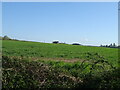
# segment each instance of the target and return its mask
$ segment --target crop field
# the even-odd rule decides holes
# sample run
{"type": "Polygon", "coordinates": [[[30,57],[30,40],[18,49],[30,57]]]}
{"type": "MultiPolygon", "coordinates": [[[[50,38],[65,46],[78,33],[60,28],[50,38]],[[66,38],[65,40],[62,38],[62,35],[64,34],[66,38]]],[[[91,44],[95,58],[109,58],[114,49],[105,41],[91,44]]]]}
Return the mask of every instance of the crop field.
{"type": "Polygon", "coordinates": [[[114,87],[119,88],[120,84],[119,69],[117,69],[118,65],[118,49],[116,48],[112,48],[98,47],[74,45],[62,44],[43,43],[37,42],[20,41],[8,40],[3,40],[2,43],[2,53],[3,73],[3,88],[116,88],[114,87]]]}

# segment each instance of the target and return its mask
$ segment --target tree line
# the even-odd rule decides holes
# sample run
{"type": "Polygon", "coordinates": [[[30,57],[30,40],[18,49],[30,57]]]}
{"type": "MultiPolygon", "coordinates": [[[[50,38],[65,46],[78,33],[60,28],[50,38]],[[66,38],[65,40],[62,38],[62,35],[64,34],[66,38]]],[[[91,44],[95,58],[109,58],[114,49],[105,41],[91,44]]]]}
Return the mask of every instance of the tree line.
{"type": "Polygon", "coordinates": [[[116,48],[120,47],[120,46],[118,46],[114,43],[109,44],[111,45],[100,45],[100,47],[107,47],[112,48],[116,48]]]}

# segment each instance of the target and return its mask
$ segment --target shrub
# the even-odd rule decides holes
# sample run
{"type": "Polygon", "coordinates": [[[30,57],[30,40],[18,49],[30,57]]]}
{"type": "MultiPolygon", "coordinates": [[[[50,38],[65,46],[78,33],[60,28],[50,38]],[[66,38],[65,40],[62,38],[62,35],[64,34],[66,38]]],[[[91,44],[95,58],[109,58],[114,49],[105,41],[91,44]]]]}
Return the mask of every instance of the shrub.
{"type": "Polygon", "coordinates": [[[82,44],[76,43],[71,44],[74,45],[80,45],[82,44]]]}
{"type": "Polygon", "coordinates": [[[58,41],[54,41],[51,43],[57,44],[60,42],[58,41]]]}
{"type": "Polygon", "coordinates": [[[18,57],[20,58],[16,57],[13,57],[3,56],[3,72],[2,87],[6,89],[9,88],[31,88],[29,89],[34,88],[66,88],[75,87],[80,80],[74,77],[66,75],[63,73],[58,72],[58,71],[51,67],[42,63],[37,61],[32,61],[24,58],[18,57]]]}
{"type": "Polygon", "coordinates": [[[1,39],[6,40],[10,40],[12,39],[7,36],[5,36],[1,39]]]}

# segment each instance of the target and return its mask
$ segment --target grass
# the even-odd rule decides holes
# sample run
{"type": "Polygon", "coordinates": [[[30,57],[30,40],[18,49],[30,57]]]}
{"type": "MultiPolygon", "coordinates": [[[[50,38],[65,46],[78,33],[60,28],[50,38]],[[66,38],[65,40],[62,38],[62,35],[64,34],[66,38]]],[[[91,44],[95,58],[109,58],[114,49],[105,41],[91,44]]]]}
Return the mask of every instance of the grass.
{"type": "Polygon", "coordinates": [[[7,40],[3,40],[3,45],[2,49],[3,51],[3,55],[13,56],[34,57],[41,58],[39,57],[48,58],[56,58],[73,59],[81,59],[90,60],[94,58],[95,58],[96,54],[98,54],[103,57],[106,58],[104,59],[115,65],[117,65],[118,61],[118,49],[114,48],[95,47],[83,46],[68,45],[64,44],[56,44],[44,43],[32,42],[16,41],[7,40]]]}
{"type": "Polygon", "coordinates": [[[120,88],[120,80],[119,73],[120,75],[120,70],[118,67],[118,49],[116,48],[93,47],[87,46],[79,46],[64,44],[54,44],[46,43],[30,42],[22,41],[2,40],[3,44],[2,51],[3,51],[2,56],[3,76],[2,83],[3,81],[3,88],[98,88],[96,89],[104,88],[108,89],[115,88],[120,88]]]}

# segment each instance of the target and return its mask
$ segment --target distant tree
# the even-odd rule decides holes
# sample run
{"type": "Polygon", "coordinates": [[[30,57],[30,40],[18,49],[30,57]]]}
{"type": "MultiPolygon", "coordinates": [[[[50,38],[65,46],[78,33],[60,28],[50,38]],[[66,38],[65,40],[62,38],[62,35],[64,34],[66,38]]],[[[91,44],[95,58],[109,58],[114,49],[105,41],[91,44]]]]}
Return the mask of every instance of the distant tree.
{"type": "Polygon", "coordinates": [[[52,43],[58,44],[60,42],[58,41],[53,41],[52,43]]]}
{"type": "Polygon", "coordinates": [[[120,45],[118,45],[118,48],[120,48],[120,45]]]}
{"type": "Polygon", "coordinates": [[[81,45],[78,43],[74,43],[71,45],[81,45]]]}
{"type": "Polygon", "coordinates": [[[106,45],[103,45],[103,47],[106,47],[106,45]]]}
{"type": "Polygon", "coordinates": [[[112,42],[109,46],[109,47],[113,47],[112,42]]]}
{"type": "Polygon", "coordinates": [[[108,47],[108,45],[105,46],[108,47]]]}
{"type": "Polygon", "coordinates": [[[3,40],[11,40],[11,38],[9,38],[6,34],[3,38],[3,40]]]}
{"type": "Polygon", "coordinates": [[[99,45],[102,47],[106,47],[113,48],[117,48],[118,47],[114,42],[112,45],[112,43],[109,45],[99,45]]]}
{"type": "Polygon", "coordinates": [[[116,47],[116,45],[117,44],[113,43],[113,47],[116,47]]]}
{"type": "Polygon", "coordinates": [[[102,45],[101,43],[100,47],[104,46],[102,45]]]}

